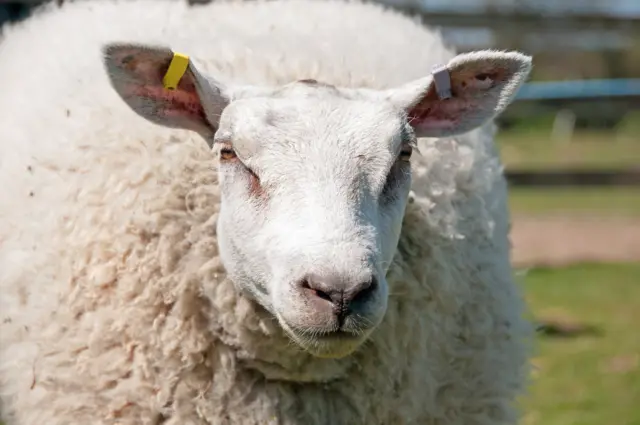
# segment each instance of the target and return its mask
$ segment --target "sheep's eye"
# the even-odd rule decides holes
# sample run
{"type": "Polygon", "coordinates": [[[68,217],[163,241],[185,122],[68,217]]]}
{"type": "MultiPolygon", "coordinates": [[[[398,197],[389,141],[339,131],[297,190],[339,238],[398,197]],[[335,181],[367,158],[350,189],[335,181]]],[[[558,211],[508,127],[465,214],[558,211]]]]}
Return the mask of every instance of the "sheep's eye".
{"type": "Polygon", "coordinates": [[[224,161],[229,161],[234,159],[237,157],[235,152],[233,149],[229,148],[224,148],[220,150],[220,159],[224,161]]]}
{"type": "Polygon", "coordinates": [[[403,161],[409,161],[412,155],[412,151],[413,151],[412,147],[408,146],[408,147],[403,148],[401,152],[400,151],[399,159],[403,161]]]}

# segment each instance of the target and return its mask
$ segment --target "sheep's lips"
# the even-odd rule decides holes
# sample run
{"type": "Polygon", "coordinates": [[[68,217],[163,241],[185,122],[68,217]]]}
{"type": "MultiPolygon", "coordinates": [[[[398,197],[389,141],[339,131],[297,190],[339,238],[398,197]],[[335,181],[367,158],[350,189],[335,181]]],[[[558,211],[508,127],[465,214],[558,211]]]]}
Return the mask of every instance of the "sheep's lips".
{"type": "Polygon", "coordinates": [[[364,343],[368,336],[368,333],[362,333],[356,334],[343,331],[338,331],[325,333],[305,334],[295,329],[291,326],[278,314],[276,316],[280,325],[287,335],[299,346],[310,354],[316,357],[331,359],[342,358],[348,356],[354,352],[364,343]]]}

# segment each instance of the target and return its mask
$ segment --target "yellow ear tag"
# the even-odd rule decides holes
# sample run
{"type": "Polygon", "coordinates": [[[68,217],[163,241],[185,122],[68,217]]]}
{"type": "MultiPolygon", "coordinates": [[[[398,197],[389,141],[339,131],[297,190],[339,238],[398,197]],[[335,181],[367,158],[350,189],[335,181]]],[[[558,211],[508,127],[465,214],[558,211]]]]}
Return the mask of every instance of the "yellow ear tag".
{"type": "Polygon", "coordinates": [[[163,79],[163,84],[166,89],[171,90],[176,89],[180,81],[187,69],[189,62],[189,56],[174,52],[173,57],[165,75],[163,79]]]}

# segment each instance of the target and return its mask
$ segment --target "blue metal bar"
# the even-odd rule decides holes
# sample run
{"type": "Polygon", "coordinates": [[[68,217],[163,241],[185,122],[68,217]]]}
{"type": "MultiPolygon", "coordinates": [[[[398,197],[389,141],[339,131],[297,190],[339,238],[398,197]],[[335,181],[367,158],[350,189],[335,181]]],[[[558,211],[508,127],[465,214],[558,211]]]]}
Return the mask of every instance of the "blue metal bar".
{"type": "Polygon", "coordinates": [[[574,99],[608,97],[640,96],[640,79],[594,79],[592,80],[558,81],[548,82],[533,82],[524,84],[515,99],[517,100],[574,99]]]}

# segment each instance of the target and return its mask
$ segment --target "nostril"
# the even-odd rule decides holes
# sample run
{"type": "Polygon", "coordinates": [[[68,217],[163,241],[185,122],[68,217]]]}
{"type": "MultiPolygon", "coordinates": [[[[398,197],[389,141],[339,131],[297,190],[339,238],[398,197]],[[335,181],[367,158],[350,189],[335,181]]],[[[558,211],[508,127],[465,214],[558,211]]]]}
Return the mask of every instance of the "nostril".
{"type": "Polygon", "coordinates": [[[370,298],[373,294],[377,288],[378,283],[376,277],[372,277],[367,281],[361,283],[354,288],[351,293],[351,297],[349,297],[347,301],[351,303],[359,302],[363,302],[370,298]]]}
{"type": "Polygon", "coordinates": [[[329,294],[329,293],[322,290],[316,288],[312,288],[307,279],[303,279],[301,283],[301,286],[303,290],[308,291],[315,296],[330,302],[334,302],[329,294]]]}

